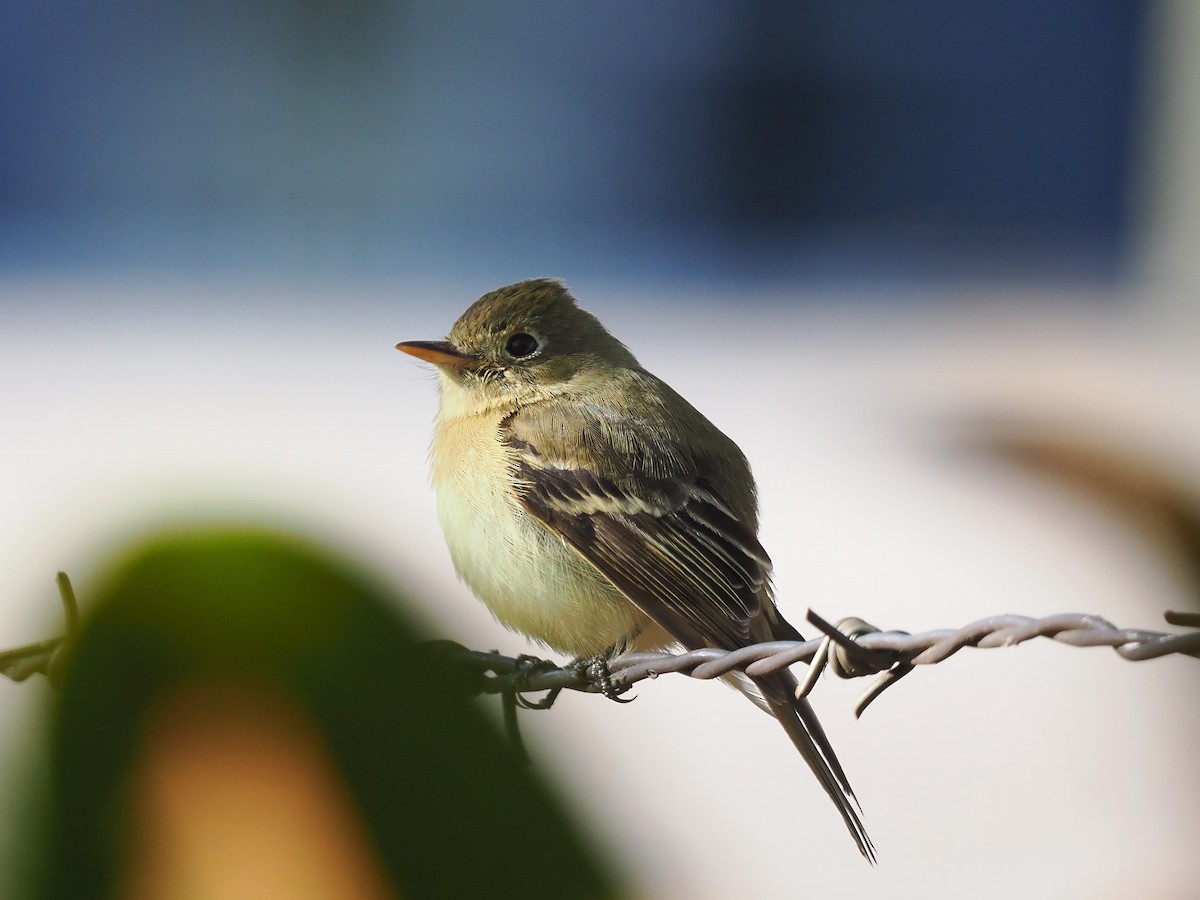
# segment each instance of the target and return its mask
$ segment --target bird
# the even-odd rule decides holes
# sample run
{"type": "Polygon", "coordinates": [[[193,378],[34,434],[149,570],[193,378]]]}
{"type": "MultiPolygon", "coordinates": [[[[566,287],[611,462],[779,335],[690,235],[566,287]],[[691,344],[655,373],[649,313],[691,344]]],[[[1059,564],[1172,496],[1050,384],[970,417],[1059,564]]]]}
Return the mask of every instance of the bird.
{"type": "MultiPolygon", "coordinates": [[[[537,277],[492,290],[467,307],[443,341],[403,340],[396,348],[435,366],[440,395],[429,453],[439,521],[457,574],[505,627],[578,660],[610,660],[630,650],[721,648],[730,651],[762,641],[802,639],[774,604],[770,558],[758,539],[757,491],[748,461],[737,445],[671,387],[642,367],[631,351],[578,303],[563,280],[537,277]]],[[[777,719],[837,809],[863,857],[874,864],[876,853],[862,820],[860,803],[811,705],[796,695],[797,677],[789,669],[763,676],[736,675],[730,681],[759,707],[777,719]]]]}

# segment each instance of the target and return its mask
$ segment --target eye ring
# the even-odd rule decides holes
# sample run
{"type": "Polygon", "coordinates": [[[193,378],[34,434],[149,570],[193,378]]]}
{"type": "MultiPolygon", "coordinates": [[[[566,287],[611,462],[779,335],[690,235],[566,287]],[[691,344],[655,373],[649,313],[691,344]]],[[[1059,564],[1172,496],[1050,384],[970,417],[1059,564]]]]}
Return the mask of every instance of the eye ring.
{"type": "Polygon", "coordinates": [[[540,348],[540,343],[534,336],[524,332],[517,332],[508,337],[504,346],[505,353],[515,359],[525,359],[537,353],[540,348]]]}

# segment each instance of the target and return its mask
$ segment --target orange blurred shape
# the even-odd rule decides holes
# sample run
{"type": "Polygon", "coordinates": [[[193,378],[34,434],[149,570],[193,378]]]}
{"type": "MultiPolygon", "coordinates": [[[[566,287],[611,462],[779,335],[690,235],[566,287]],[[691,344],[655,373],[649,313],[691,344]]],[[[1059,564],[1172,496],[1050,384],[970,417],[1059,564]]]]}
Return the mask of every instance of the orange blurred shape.
{"type": "Polygon", "coordinates": [[[129,900],[162,900],[168,898],[239,900],[329,898],[345,900],[381,900],[394,897],[345,787],[319,735],[298,708],[265,689],[208,681],[165,694],[151,707],[131,783],[132,839],[120,896],[129,900]]]}

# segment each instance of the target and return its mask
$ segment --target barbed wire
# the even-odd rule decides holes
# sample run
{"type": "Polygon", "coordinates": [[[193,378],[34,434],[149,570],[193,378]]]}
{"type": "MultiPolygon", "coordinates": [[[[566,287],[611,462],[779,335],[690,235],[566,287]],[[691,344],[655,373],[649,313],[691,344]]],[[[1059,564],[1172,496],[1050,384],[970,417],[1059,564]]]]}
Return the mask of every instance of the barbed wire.
{"type": "MultiPolygon", "coordinates": [[[[1163,615],[1168,624],[1188,629],[1180,633],[1120,628],[1098,615],[1067,613],[1038,618],[1015,615],[985,617],[957,629],[938,629],[917,634],[881,630],[860,619],[848,617],[833,625],[811,610],[806,617],[824,636],[813,640],[765,642],[732,651],[710,648],[681,652],[630,652],[598,666],[595,660],[576,661],[565,666],[530,656],[509,657],[497,652],[474,651],[450,641],[428,642],[424,651],[437,662],[467,676],[468,689],[475,694],[500,694],[506,697],[506,718],[514,719],[516,707],[548,708],[562,690],[603,693],[613,700],[639,682],[673,672],[704,680],[740,673],[754,677],[767,675],[797,663],[808,663],[808,672],[796,692],[805,697],[827,667],[841,678],[879,676],[854,706],[856,717],[887,688],[917,666],[941,663],[965,647],[984,649],[1011,647],[1040,636],[1075,647],[1110,647],[1126,660],[1141,661],[1179,653],[1200,659],[1200,614],[1169,611],[1163,615]],[[540,693],[547,695],[536,702],[525,695],[540,693]]],[[[78,630],[77,602],[68,575],[59,571],[56,580],[66,620],[66,635],[0,652],[0,674],[19,682],[41,673],[57,684],[63,659],[78,630]]]]}
{"type": "MultiPolygon", "coordinates": [[[[797,663],[808,663],[808,672],[797,693],[806,697],[826,667],[842,678],[880,676],[855,705],[856,717],[887,688],[917,666],[941,663],[965,647],[984,649],[1011,647],[1040,636],[1074,647],[1110,647],[1128,661],[1143,661],[1177,653],[1200,659],[1200,613],[1165,612],[1167,623],[1190,629],[1181,633],[1119,628],[1096,614],[1067,613],[1038,618],[1015,615],[988,616],[957,629],[941,629],[915,634],[877,629],[860,619],[848,617],[834,626],[810,610],[807,619],[825,635],[815,640],[758,643],[735,651],[708,648],[684,652],[629,652],[609,662],[611,684],[620,694],[638,682],[674,672],[705,680],[737,673],[760,677],[797,663]]],[[[475,675],[476,693],[513,695],[519,705],[545,708],[560,691],[604,692],[579,663],[563,666],[530,657],[509,657],[496,652],[473,651],[451,642],[437,642],[434,649],[445,662],[475,675]],[[549,692],[547,700],[532,702],[519,699],[526,693],[549,692]]]]}

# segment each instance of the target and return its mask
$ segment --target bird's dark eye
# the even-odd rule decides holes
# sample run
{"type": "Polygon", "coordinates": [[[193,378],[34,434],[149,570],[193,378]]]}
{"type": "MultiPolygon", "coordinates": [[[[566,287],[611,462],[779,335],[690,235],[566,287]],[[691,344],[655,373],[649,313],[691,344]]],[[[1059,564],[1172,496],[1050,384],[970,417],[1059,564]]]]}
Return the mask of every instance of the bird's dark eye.
{"type": "Polygon", "coordinates": [[[505,345],[505,352],[514,358],[520,359],[530,356],[539,349],[539,343],[534,337],[526,333],[520,332],[510,336],[505,345]]]}

